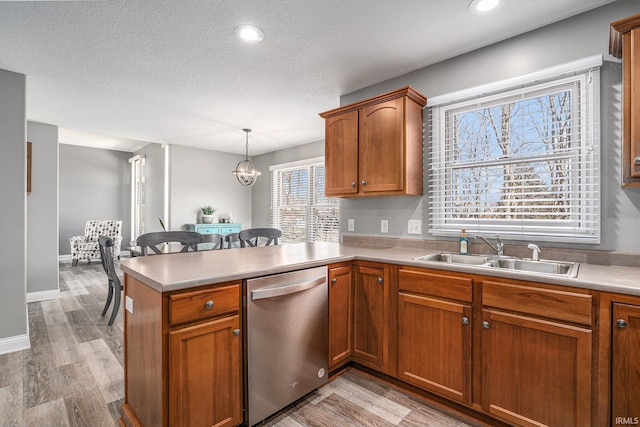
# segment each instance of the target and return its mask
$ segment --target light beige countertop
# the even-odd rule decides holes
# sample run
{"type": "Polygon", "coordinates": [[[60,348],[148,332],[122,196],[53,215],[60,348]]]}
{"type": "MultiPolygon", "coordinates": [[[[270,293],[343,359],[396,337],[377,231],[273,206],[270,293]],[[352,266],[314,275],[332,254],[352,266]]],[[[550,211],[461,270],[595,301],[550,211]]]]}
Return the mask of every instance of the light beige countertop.
{"type": "Polygon", "coordinates": [[[121,267],[122,271],[160,292],[174,291],[235,280],[264,276],[344,261],[361,260],[403,265],[407,265],[459,272],[571,286],[640,296],[640,267],[603,266],[581,263],[577,278],[570,278],[508,270],[413,260],[413,258],[438,251],[396,247],[392,248],[351,246],[334,243],[295,243],[275,246],[207,251],[140,257],[122,260],[121,267]]]}

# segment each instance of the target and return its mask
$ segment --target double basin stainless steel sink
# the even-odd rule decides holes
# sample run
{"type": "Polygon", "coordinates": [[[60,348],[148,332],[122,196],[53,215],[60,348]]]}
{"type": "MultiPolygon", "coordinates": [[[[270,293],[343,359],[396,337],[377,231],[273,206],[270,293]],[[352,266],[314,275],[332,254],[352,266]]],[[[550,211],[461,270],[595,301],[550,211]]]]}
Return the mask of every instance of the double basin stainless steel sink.
{"type": "Polygon", "coordinates": [[[463,255],[452,253],[437,253],[414,258],[414,260],[423,261],[429,261],[487,268],[513,270],[531,273],[574,278],[578,276],[579,263],[547,260],[538,260],[524,259],[515,257],[491,255],[463,255]]]}

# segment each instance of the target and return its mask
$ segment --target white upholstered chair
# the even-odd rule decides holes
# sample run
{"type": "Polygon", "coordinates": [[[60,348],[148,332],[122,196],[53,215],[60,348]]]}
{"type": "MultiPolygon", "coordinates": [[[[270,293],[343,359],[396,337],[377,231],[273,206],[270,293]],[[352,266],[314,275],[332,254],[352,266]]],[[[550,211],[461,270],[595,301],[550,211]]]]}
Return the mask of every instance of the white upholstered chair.
{"type": "Polygon", "coordinates": [[[77,265],[79,260],[86,260],[90,263],[92,259],[100,259],[99,236],[103,235],[113,240],[113,256],[119,258],[122,238],[121,232],[122,224],[122,220],[91,220],[86,222],[83,236],[74,236],[70,238],[72,261],[73,266],[77,265]]]}

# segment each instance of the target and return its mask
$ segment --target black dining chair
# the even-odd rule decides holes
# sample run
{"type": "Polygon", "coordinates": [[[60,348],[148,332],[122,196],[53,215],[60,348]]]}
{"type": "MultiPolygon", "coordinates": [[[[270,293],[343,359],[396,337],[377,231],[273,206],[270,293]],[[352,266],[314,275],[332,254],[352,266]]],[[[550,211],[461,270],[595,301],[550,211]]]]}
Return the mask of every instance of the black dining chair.
{"type": "Polygon", "coordinates": [[[221,234],[203,234],[203,242],[201,243],[208,243],[212,244],[211,250],[220,250],[224,248],[224,246],[225,236],[221,234]]]}
{"type": "Polygon", "coordinates": [[[224,239],[226,244],[226,248],[241,248],[240,244],[239,233],[232,233],[225,235],[224,239]]]}
{"type": "Polygon", "coordinates": [[[143,234],[137,237],[136,243],[140,248],[142,256],[150,255],[148,248],[149,248],[156,254],[166,254],[159,245],[166,243],[178,243],[182,245],[182,247],[179,252],[188,252],[190,248],[193,252],[198,250],[198,243],[202,243],[204,238],[202,234],[196,232],[186,231],[165,231],[161,232],[152,232],[143,234]]]}
{"type": "Polygon", "coordinates": [[[247,247],[268,246],[272,244],[277,246],[279,243],[278,239],[282,236],[282,232],[280,230],[273,228],[254,228],[242,230],[239,233],[240,244],[242,248],[247,247]]]}
{"type": "Polygon", "coordinates": [[[112,325],[117,315],[120,306],[122,287],[121,283],[114,266],[114,239],[101,235],[99,237],[99,247],[102,265],[108,279],[108,289],[107,300],[101,315],[104,317],[114,296],[115,298],[113,309],[109,320],[108,325],[112,325]]]}

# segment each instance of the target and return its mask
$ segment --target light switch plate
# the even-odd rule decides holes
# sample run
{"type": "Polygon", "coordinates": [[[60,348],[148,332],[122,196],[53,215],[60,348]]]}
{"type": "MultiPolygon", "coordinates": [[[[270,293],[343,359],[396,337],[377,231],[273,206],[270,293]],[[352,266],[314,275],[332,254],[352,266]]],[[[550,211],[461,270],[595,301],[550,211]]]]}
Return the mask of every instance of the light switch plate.
{"type": "Polygon", "coordinates": [[[381,233],[388,233],[388,220],[381,220],[381,233]]]}
{"type": "Polygon", "coordinates": [[[134,310],[134,300],[128,296],[126,296],[125,299],[125,308],[129,313],[133,314],[134,310]]]}
{"type": "Polygon", "coordinates": [[[408,223],[408,234],[416,234],[420,235],[421,233],[421,220],[409,220],[408,223]]]}
{"type": "Polygon", "coordinates": [[[348,219],[348,231],[354,231],[355,229],[355,220],[353,219],[348,219]]]}

